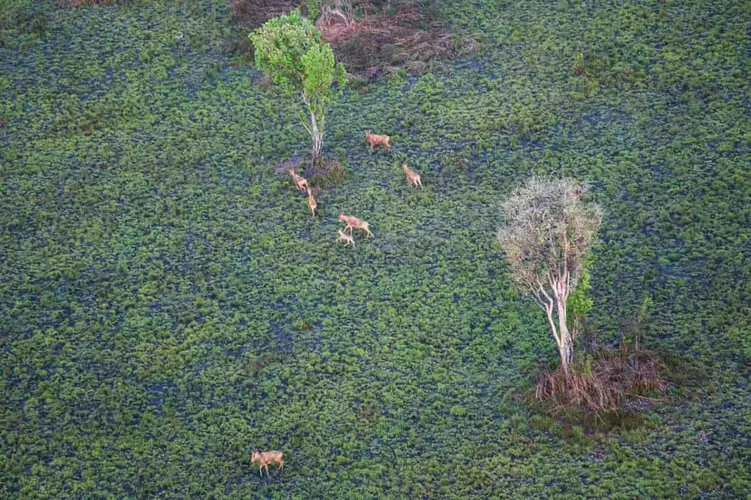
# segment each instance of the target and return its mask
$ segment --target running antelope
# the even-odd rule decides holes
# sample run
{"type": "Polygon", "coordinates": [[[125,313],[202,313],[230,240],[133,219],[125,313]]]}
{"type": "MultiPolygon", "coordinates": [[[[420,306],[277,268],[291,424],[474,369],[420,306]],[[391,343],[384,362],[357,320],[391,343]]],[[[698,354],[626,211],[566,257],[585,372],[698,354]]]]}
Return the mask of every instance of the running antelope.
{"type": "Polygon", "coordinates": [[[353,216],[345,216],[344,214],[340,214],[339,218],[339,222],[343,222],[347,225],[344,229],[348,229],[351,236],[353,228],[358,229],[364,230],[368,235],[374,237],[373,233],[369,230],[369,224],[365,221],[357,218],[353,216]]]}
{"type": "Polygon", "coordinates": [[[416,172],[408,167],[406,160],[402,166],[408,182],[409,183],[411,182],[414,186],[422,188],[421,179],[420,175],[416,172]]]}
{"type": "Polygon", "coordinates": [[[317,203],[310,189],[311,188],[307,188],[308,200],[308,204],[311,211],[313,217],[315,217],[317,208],[317,203]]]}
{"type": "Polygon", "coordinates": [[[290,169],[288,172],[292,177],[295,184],[298,190],[303,191],[308,189],[308,185],[307,180],[303,177],[297,174],[296,173],[295,169],[290,169]]]}
{"type": "Polygon", "coordinates": [[[352,235],[347,234],[344,230],[338,228],[338,232],[339,236],[337,240],[338,241],[344,241],[346,246],[351,243],[352,246],[355,247],[355,243],[352,235]]]}
{"type": "Polygon", "coordinates": [[[386,135],[371,134],[369,130],[365,130],[365,140],[369,143],[371,152],[374,152],[374,146],[382,145],[390,152],[391,147],[390,144],[390,137],[386,135]]]}
{"type": "Polygon", "coordinates": [[[278,463],[280,471],[284,468],[283,455],[283,451],[272,451],[262,452],[254,450],[251,457],[251,463],[259,462],[259,473],[262,477],[262,471],[264,467],[267,472],[267,476],[269,475],[268,466],[269,464],[278,463]]]}

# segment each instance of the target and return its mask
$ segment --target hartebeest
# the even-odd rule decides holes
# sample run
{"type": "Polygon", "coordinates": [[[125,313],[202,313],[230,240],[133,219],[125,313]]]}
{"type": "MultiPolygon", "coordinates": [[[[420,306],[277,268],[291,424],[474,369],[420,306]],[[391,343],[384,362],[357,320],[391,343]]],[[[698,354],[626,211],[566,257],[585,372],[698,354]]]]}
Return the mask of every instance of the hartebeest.
{"type": "Polygon", "coordinates": [[[272,451],[262,452],[254,450],[251,457],[251,463],[259,462],[259,473],[262,477],[262,471],[265,466],[267,472],[267,476],[269,475],[268,466],[269,464],[278,463],[280,471],[284,468],[283,455],[283,451],[272,451]]]}
{"type": "Polygon", "coordinates": [[[315,218],[317,206],[317,203],[310,189],[310,188],[307,189],[308,199],[308,204],[312,214],[315,218]]]}
{"type": "Polygon", "coordinates": [[[422,188],[421,179],[420,175],[416,172],[408,167],[406,160],[402,166],[408,182],[409,183],[411,182],[414,186],[422,188]]]}
{"type": "Polygon", "coordinates": [[[308,189],[308,185],[307,180],[303,177],[297,174],[296,173],[295,169],[290,169],[288,172],[292,177],[295,184],[298,190],[303,191],[308,189]]]}
{"type": "Polygon", "coordinates": [[[391,147],[390,144],[390,137],[386,135],[371,134],[369,130],[365,130],[365,140],[369,143],[371,152],[374,152],[374,146],[378,145],[382,145],[390,152],[391,147]]]}
{"type": "Polygon", "coordinates": [[[368,235],[374,237],[373,233],[369,230],[369,224],[365,221],[360,219],[353,216],[345,216],[344,214],[340,214],[339,218],[339,222],[342,222],[346,224],[346,228],[344,229],[349,229],[350,235],[352,235],[352,229],[360,229],[366,231],[368,235]]]}
{"type": "Polygon", "coordinates": [[[339,236],[337,240],[338,241],[344,241],[346,246],[351,243],[352,246],[355,247],[355,243],[352,235],[348,234],[343,230],[338,228],[338,232],[339,236]]]}

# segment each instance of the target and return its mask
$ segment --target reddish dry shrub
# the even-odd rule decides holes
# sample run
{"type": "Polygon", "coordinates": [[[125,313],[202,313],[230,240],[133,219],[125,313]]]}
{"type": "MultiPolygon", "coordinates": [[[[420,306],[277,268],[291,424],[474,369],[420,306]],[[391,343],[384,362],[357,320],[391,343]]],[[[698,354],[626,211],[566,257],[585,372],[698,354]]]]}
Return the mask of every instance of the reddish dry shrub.
{"type": "Polygon", "coordinates": [[[551,403],[555,412],[573,408],[581,408],[596,412],[614,412],[623,408],[624,404],[635,398],[646,400],[663,400],[643,396],[640,394],[664,394],[670,385],[662,376],[662,363],[655,353],[644,350],[636,351],[621,349],[602,351],[597,359],[590,357],[575,363],[568,379],[560,366],[553,372],[540,375],[533,388],[535,399],[540,402],[551,403]]]}
{"type": "MultiPolygon", "coordinates": [[[[402,68],[417,73],[425,71],[433,61],[452,54],[452,39],[447,28],[428,7],[428,3],[420,0],[404,0],[388,2],[356,0],[349,3],[350,8],[345,9],[346,15],[338,9],[325,8],[316,23],[324,39],[331,43],[338,61],[342,62],[350,74],[370,78],[402,68]]],[[[305,4],[297,0],[231,0],[229,4],[232,25],[241,33],[228,45],[233,52],[241,54],[251,54],[253,49],[247,38],[247,33],[260,26],[269,19],[305,4]]]]}
{"type": "Polygon", "coordinates": [[[379,11],[366,2],[358,2],[362,13],[358,19],[345,20],[335,15],[322,17],[317,23],[324,39],[331,43],[339,60],[343,63],[350,73],[371,78],[383,73],[389,73],[400,67],[412,72],[422,72],[436,59],[451,55],[451,36],[444,24],[440,22],[436,16],[427,11],[423,3],[418,1],[406,1],[379,11]]]}

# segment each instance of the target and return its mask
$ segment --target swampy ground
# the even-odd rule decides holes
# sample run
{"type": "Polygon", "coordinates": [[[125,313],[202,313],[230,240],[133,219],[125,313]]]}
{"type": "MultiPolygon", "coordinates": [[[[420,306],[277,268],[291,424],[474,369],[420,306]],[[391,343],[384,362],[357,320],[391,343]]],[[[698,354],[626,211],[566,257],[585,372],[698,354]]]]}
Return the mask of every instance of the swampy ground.
{"type": "Polygon", "coordinates": [[[257,72],[228,53],[226,41],[235,37],[224,0],[119,2],[74,8],[48,1],[12,0],[0,8],[0,384],[0,496],[7,498],[341,498],[662,497],[745,498],[751,486],[751,240],[751,4],[745,0],[612,2],[464,0],[437,3],[438,12],[456,33],[482,40],[482,51],[442,63],[420,76],[397,71],[364,88],[350,89],[330,114],[324,151],[344,161],[345,181],[318,194],[320,216],[311,219],[305,197],[271,167],[309,149],[309,139],[294,113],[295,102],[260,85],[257,72]],[[590,318],[604,345],[616,340],[622,321],[650,297],[653,303],[643,342],[686,361],[700,382],[676,387],[637,424],[596,431],[536,414],[518,399],[537,370],[554,367],[558,358],[541,309],[517,292],[495,238],[502,200],[530,175],[573,176],[589,182],[606,215],[590,268],[595,305],[590,318]],[[368,220],[376,238],[357,236],[354,250],[335,243],[340,211],[368,220]],[[285,470],[262,479],[248,461],[252,448],[284,450],[285,470]],[[369,152],[361,137],[364,129],[391,135],[392,152],[369,152]],[[399,167],[404,160],[422,174],[425,191],[409,190],[399,167]]]}

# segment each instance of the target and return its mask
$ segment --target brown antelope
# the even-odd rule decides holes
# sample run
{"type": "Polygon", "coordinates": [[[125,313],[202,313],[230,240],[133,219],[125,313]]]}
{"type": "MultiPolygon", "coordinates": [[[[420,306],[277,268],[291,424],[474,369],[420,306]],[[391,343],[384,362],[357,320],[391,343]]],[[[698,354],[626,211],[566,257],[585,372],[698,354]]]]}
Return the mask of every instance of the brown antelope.
{"type": "Polygon", "coordinates": [[[409,183],[411,182],[414,186],[422,188],[421,179],[420,175],[416,172],[408,167],[406,160],[402,166],[408,182],[409,183]]]}
{"type": "Polygon", "coordinates": [[[344,241],[346,246],[351,243],[352,246],[355,247],[355,243],[352,235],[348,234],[343,230],[342,229],[338,229],[339,236],[337,240],[338,241],[344,241]]]}
{"type": "Polygon", "coordinates": [[[297,174],[296,173],[295,169],[290,169],[288,172],[292,177],[295,184],[298,190],[303,191],[308,189],[308,185],[307,180],[303,177],[297,174]]]}
{"type": "Polygon", "coordinates": [[[347,225],[345,229],[349,229],[350,236],[354,227],[354,229],[360,229],[366,231],[368,235],[374,237],[373,233],[369,230],[369,224],[365,221],[357,218],[353,216],[345,216],[344,214],[340,214],[339,218],[339,222],[343,222],[347,225]]]}
{"type": "Polygon", "coordinates": [[[259,462],[259,473],[262,477],[262,470],[264,466],[269,476],[268,466],[269,464],[278,463],[280,471],[284,468],[283,455],[283,451],[272,451],[262,452],[254,450],[251,457],[251,463],[259,462]]]}
{"type": "Polygon", "coordinates": [[[365,130],[365,140],[369,143],[371,152],[374,152],[374,146],[378,145],[382,145],[390,152],[391,147],[390,144],[390,137],[386,135],[371,134],[369,130],[365,130]]]}
{"type": "Polygon", "coordinates": [[[317,208],[317,203],[310,189],[308,188],[307,187],[308,200],[308,204],[311,211],[313,217],[315,217],[317,208]]]}

